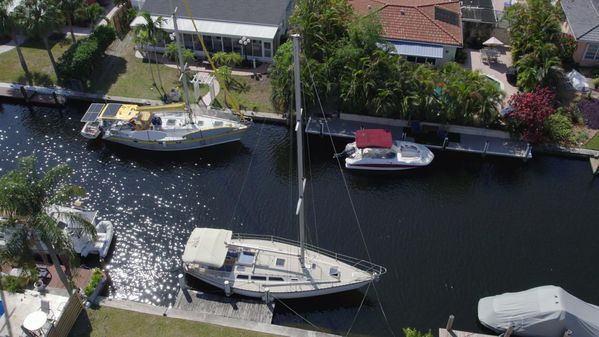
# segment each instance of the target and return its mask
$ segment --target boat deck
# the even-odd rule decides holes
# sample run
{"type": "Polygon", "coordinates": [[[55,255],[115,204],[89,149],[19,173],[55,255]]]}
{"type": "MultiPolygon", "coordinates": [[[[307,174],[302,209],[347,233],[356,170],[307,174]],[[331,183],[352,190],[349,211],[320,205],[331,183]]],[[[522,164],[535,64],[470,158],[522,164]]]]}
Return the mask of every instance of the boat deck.
{"type": "Polygon", "coordinates": [[[174,307],[172,308],[187,311],[216,315],[225,317],[271,324],[275,305],[274,302],[267,304],[261,301],[235,297],[227,297],[190,290],[179,290],[174,307]]]}
{"type": "Polygon", "coordinates": [[[438,336],[441,337],[497,337],[494,335],[481,334],[470,332],[469,332],[454,330],[449,331],[445,329],[441,328],[440,327],[438,336]]]}

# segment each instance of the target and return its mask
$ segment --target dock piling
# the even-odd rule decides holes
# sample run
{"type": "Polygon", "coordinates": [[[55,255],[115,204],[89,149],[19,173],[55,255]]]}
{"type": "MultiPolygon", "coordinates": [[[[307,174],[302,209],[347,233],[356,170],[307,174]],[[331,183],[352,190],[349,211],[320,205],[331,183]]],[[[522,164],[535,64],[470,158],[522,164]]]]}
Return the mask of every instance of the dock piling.
{"type": "Polygon", "coordinates": [[[599,174],[599,157],[589,157],[589,161],[591,166],[593,176],[599,174]]]}
{"type": "Polygon", "coordinates": [[[224,288],[225,292],[225,293],[227,297],[231,295],[231,289],[230,282],[227,280],[224,281],[225,289],[224,288]]]}
{"type": "Polygon", "coordinates": [[[448,319],[448,321],[446,326],[446,330],[448,331],[452,331],[452,329],[455,317],[453,314],[451,314],[448,319]]]}
{"type": "Polygon", "coordinates": [[[510,337],[513,331],[513,324],[510,324],[507,329],[506,332],[501,335],[503,337],[510,337]]]}
{"type": "Polygon", "coordinates": [[[443,145],[443,150],[445,150],[449,141],[448,137],[447,136],[444,138],[443,145]]]}
{"type": "Polygon", "coordinates": [[[564,333],[563,337],[572,337],[573,334],[571,330],[566,330],[564,333]]]}
{"type": "Polygon", "coordinates": [[[487,140],[485,140],[485,143],[483,151],[482,156],[485,157],[487,153],[489,145],[489,141],[487,140]]]}
{"type": "Polygon", "coordinates": [[[178,279],[179,285],[182,290],[186,289],[186,284],[184,274],[178,274],[178,279]]]}
{"type": "Polygon", "coordinates": [[[27,91],[24,86],[21,86],[20,89],[21,93],[26,104],[29,104],[29,96],[27,92],[27,91]]]}

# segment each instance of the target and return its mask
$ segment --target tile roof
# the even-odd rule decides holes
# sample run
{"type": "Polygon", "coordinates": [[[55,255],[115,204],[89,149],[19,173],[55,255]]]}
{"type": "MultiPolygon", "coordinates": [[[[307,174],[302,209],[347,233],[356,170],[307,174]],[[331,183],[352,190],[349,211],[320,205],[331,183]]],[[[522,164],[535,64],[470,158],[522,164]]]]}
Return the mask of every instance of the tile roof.
{"type": "Polygon", "coordinates": [[[463,46],[463,41],[462,26],[460,14],[460,5],[458,0],[348,0],[359,15],[367,15],[371,13],[378,13],[383,29],[383,38],[393,40],[403,40],[448,45],[463,46]],[[458,16],[457,25],[455,25],[442,21],[435,18],[435,8],[440,8],[454,13],[458,16]]]}
{"type": "Polygon", "coordinates": [[[561,4],[567,19],[569,25],[576,39],[589,42],[599,42],[599,0],[562,0],[561,4]]]}

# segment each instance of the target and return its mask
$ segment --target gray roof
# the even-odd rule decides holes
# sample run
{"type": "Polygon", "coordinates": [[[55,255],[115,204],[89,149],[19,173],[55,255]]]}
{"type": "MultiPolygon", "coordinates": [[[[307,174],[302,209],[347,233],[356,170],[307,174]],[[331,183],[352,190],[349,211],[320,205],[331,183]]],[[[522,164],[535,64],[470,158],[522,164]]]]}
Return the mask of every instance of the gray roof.
{"type": "MultiPolygon", "coordinates": [[[[291,0],[188,0],[189,5],[194,18],[208,20],[258,24],[265,25],[274,25],[278,26],[286,16],[286,12],[291,0]]],[[[181,17],[188,17],[185,7],[182,0],[146,0],[141,10],[154,15],[171,16],[174,7],[178,7],[178,15],[181,17]]]]}
{"type": "Polygon", "coordinates": [[[599,42],[599,0],[563,0],[561,3],[563,9],[570,27],[576,39],[589,42],[599,42]]]}

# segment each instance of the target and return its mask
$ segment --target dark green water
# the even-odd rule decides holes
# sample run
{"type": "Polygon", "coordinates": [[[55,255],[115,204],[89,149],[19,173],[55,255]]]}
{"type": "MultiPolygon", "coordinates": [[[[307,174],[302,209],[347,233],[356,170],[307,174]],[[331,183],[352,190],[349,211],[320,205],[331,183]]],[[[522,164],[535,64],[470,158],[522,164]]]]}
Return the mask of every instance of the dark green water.
{"type": "MultiPolygon", "coordinates": [[[[599,304],[597,260],[599,256],[599,180],[593,178],[587,161],[538,156],[527,163],[510,159],[483,158],[438,152],[432,166],[422,170],[389,175],[346,174],[372,260],[390,270],[375,286],[393,330],[399,335],[402,327],[411,326],[435,331],[446,324],[448,314],[456,314],[455,329],[482,331],[477,323],[476,306],[480,297],[550,284],[561,286],[571,293],[588,302],[599,304]]],[[[164,155],[134,151],[87,141],[79,136],[79,118],[87,106],[74,105],[63,111],[38,107],[30,111],[23,106],[5,103],[0,113],[0,175],[14,167],[16,158],[36,153],[42,168],[66,161],[75,169],[77,182],[90,192],[85,204],[99,210],[102,217],[115,223],[117,235],[113,253],[107,263],[114,285],[111,296],[161,305],[173,303],[177,288],[176,273],[187,236],[195,226],[230,228],[238,232],[268,234],[297,238],[295,219],[290,215],[295,211],[294,169],[290,169],[289,131],[280,126],[257,124],[244,136],[242,143],[178,155],[164,155]]],[[[359,257],[367,256],[328,140],[310,137],[309,198],[310,241],[326,248],[359,257]]],[[[343,334],[348,329],[362,298],[364,290],[307,300],[287,301],[288,305],[318,326],[343,334]]],[[[373,287],[351,333],[369,335],[389,335],[373,287]]],[[[307,326],[280,303],[275,312],[274,323],[307,326]]]]}

